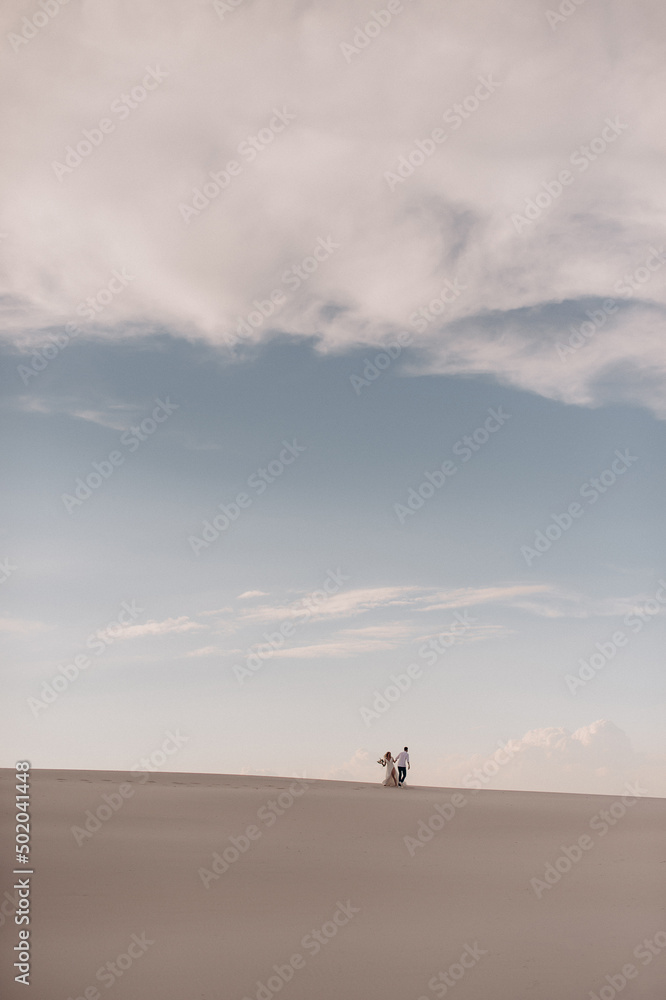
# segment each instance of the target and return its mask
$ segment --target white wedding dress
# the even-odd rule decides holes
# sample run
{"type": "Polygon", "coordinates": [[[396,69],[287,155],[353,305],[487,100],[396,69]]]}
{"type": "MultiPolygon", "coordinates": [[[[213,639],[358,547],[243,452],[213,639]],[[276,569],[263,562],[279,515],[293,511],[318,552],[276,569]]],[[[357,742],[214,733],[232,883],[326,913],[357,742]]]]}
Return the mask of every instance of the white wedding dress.
{"type": "Polygon", "coordinates": [[[393,758],[390,758],[385,765],[387,769],[387,777],[382,783],[384,786],[395,785],[397,786],[397,773],[395,767],[395,762],[393,758]]]}

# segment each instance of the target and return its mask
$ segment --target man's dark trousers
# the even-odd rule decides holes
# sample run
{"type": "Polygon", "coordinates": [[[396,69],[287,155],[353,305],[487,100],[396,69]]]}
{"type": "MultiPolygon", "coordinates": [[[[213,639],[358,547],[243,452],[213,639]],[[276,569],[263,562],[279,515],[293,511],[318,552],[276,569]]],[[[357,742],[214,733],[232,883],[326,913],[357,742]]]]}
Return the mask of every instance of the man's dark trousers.
{"type": "Polygon", "coordinates": [[[406,779],[407,768],[403,766],[399,766],[398,768],[399,780],[399,784],[402,784],[406,779]]]}

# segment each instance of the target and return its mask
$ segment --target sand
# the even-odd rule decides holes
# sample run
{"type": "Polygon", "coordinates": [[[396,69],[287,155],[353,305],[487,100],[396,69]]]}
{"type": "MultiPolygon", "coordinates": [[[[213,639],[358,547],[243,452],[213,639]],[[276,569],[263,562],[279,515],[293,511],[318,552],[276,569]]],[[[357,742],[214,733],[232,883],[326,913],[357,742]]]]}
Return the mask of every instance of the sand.
{"type": "Polygon", "coordinates": [[[389,789],[364,783],[199,774],[150,774],[147,781],[115,772],[37,771],[32,773],[31,986],[14,983],[10,955],[19,935],[11,912],[14,822],[4,805],[13,805],[14,772],[2,771],[3,856],[2,914],[3,996],[50,1000],[244,1000],[341,1000],[415,1000],[452,995],[458,1000],[609,1000],[620,993],[629,1000],[663,1000],[666,977],[665,844],[666,800],[523,792],[422,788],[389,789]]]}

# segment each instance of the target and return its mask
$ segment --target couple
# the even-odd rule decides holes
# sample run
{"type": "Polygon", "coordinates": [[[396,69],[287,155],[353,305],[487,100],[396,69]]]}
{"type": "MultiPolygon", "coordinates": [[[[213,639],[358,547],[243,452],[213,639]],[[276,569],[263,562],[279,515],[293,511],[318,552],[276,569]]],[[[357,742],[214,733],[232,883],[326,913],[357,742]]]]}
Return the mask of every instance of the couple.
{"type": "Polygon", "coordinates": [[[387,776],[383,783],[384,786],[401,787],[405,782],[407,770],[410,769],[410,760],[408,751],[408,747],[404,747],[403,751],[398,754],[397,758],[393,758],[391,752],[387,751],[383,758],[378,761],[381,765],[387,768],[387,776]],[[396,763],[398,767],[398,772],[396,775],[396,763]]]}

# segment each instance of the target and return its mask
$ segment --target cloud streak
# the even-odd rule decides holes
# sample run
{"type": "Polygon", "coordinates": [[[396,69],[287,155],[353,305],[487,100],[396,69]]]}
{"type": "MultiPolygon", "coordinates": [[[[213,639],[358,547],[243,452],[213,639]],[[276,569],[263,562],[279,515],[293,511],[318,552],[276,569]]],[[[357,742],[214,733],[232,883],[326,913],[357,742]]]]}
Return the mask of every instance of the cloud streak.
{"type": "MultiPolygon", "coordinates": [[[[109,633],[114,639],[126,639],[154,637],[170,634],[179,634],[204,629],[206,626],[191,620],[186,615],[174,618],[169,618],[160,622],[153,620],[144,623],[126,627],[109,633]]],[[[104,636],[106,632],[98,632],[99,635],[104,636]]]]}
{"type": "Polygon", "coordinates": [[[341,634],[360,640],[407,640],[423,629],[424,615],[459,609],[497,606],[544,618],[571,618],[620,617],[632,612],[652,595],[640,594],[618,597],[596,598],[549,583],[531,584],[516,583],[440,590],[415,585],[351,589],[331,596],[317,605],[310,604],[306,595],[290,603],[258,603],[250,607],[226,607],[213,611],[202,611],[201,615],[219,620],[213,625],[214,631],[226,633],[249,626],[301,619],[307,609],[309,622],[322,624],[368,615],[381,615],[381,621],[363,627],[342,629],[341,634]],[[401,620],[385,619],[398,613],[403,616],[401,620]]]}

